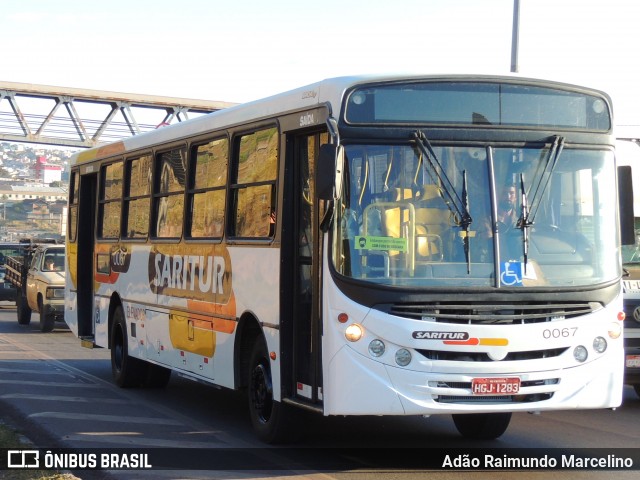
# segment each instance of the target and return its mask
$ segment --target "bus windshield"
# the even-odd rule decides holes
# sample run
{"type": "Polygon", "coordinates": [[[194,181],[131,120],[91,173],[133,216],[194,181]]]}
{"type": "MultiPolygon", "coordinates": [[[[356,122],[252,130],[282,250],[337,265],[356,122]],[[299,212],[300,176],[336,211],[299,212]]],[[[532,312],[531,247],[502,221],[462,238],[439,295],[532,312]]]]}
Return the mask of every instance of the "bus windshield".
{"type": "Polygon", "coordinates": [[[333,261],[337,272],[352,278],[391,286],[496,287],[580,286],[613,280],[620,275],[618,237],[616,222],[615,168],[612,151],[571,148],[557,149],[552,144],[531,148],[496,146],[475,146],[437,145],[429,155],[414,145],[347,144],[345,148],[347,165],[344,192],[337,213],[333,261]]]}

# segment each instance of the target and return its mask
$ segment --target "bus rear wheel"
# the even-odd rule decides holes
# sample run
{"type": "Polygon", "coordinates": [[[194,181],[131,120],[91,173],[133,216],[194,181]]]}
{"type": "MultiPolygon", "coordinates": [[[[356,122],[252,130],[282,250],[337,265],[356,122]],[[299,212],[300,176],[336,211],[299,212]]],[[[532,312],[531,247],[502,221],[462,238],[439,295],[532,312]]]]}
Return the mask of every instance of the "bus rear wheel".
{"type": "Polygon", "coordinates": [[[111,357],[112,373],[115,383],[119,386],[125,388],[142,386],[147,376],[147,364],[139,359],[129,356],[128,351],[128,340],[126,323],[123,312],[122,307],[119,306],[114,310],[111,343],[111,357]]]}
{"type": "Polygon", "coordinates": [[[473,439],[486,440],[496,439],[505,433],[509,425],[512,414],[508,412],[506,413],[470,414],[456,414],[452,415],[454,423],[460,434],[467,438],[473,439]]]}
{"type": "Polygon", "coordinates": [[[248,383],[248,395],[250,416],[253,428],[260,440],[272,444],[284,442],[291,438],[291,424],[287,409],[282,403],[274,400],[270,361],[264,340],[258,340],[254,346],[251,356],[248,383]]]}

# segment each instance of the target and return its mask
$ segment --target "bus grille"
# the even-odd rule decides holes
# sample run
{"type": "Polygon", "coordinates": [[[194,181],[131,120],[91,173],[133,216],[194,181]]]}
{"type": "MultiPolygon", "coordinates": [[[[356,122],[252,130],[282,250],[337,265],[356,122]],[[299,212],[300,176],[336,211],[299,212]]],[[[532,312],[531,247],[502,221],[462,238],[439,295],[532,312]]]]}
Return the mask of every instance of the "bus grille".
{"type": "Polygon", "coordinates": [[[433,400],[439,403],[447,403],[470,404],[487,403],[491,404],[498,403],[526,403],[537,402],[547,400],[553,397],[553,393],[535,393],[537,394],[520,395],[498,396],[438,396],[433,400]]]}
{"type": "MultiPolygon", "coordinates": [[[[485,362],[493,362],[494,360],[489,357],[487,353],[482,352],[464,351],[449,351],[437,350],[417,349],[415,350],[428,359],[442,361],[462,361],[485,362]]],[[[539,350],[515,352],[509,352],[502,361],[514,361],[531,360],[557,357],[563,354],[568,348],[560,348],[539,350]]]]}
{"type": "Polygon", "coordinates": [[[540,302],[501,302],[482,304],[475,302],[434,302],[432,303],[400,303],[388,305],[379,305],[375,307],[393,315],[416,320],[421,320],[452,324],[495,325],[517,325],[549,322],[566,319],[589,314],[602,308],[602,304],[595,302],[568,302],[562,303],[540,302]]]}

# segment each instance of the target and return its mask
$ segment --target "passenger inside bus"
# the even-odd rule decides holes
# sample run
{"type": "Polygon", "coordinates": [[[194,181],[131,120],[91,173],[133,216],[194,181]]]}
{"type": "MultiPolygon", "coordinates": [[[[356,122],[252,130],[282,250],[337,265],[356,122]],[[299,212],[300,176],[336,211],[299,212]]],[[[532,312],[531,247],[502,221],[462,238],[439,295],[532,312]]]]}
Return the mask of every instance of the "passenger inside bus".
{"type": "Polygon", "coordinates": [[[517,200],[516,184],[511,183],[504,186],[500,194],[498,201],[498,205],[497,218],[498,222],[503,224],[509,228],[516,224],[518,216],[516,210],[517,200]]]}

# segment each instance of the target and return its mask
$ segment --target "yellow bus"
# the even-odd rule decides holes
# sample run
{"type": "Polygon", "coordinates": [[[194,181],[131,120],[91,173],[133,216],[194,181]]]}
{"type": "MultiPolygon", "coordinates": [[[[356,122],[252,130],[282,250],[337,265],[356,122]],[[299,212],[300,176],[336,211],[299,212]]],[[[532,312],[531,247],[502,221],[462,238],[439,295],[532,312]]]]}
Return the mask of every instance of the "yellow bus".
{"type": "Polygon", "coordinates": [[[66,321],[85,346],[110,348],[114,381],[122,387],[164,387],[173,373],[229,389],[246,390],[252,423],[260,439],[273,443],[287,439],[296,407],[327,415],[451,415],[460,434],[473,438],[497,438],[506,431],[513,412],[617,407],[621,403],[623,378],[622,304],[619,217],[610,97],[601,92],[568,84],[508,76],[415,76],[360,76],[331,79],[78,153],[72,160],[67,241],[66,321]]]}

